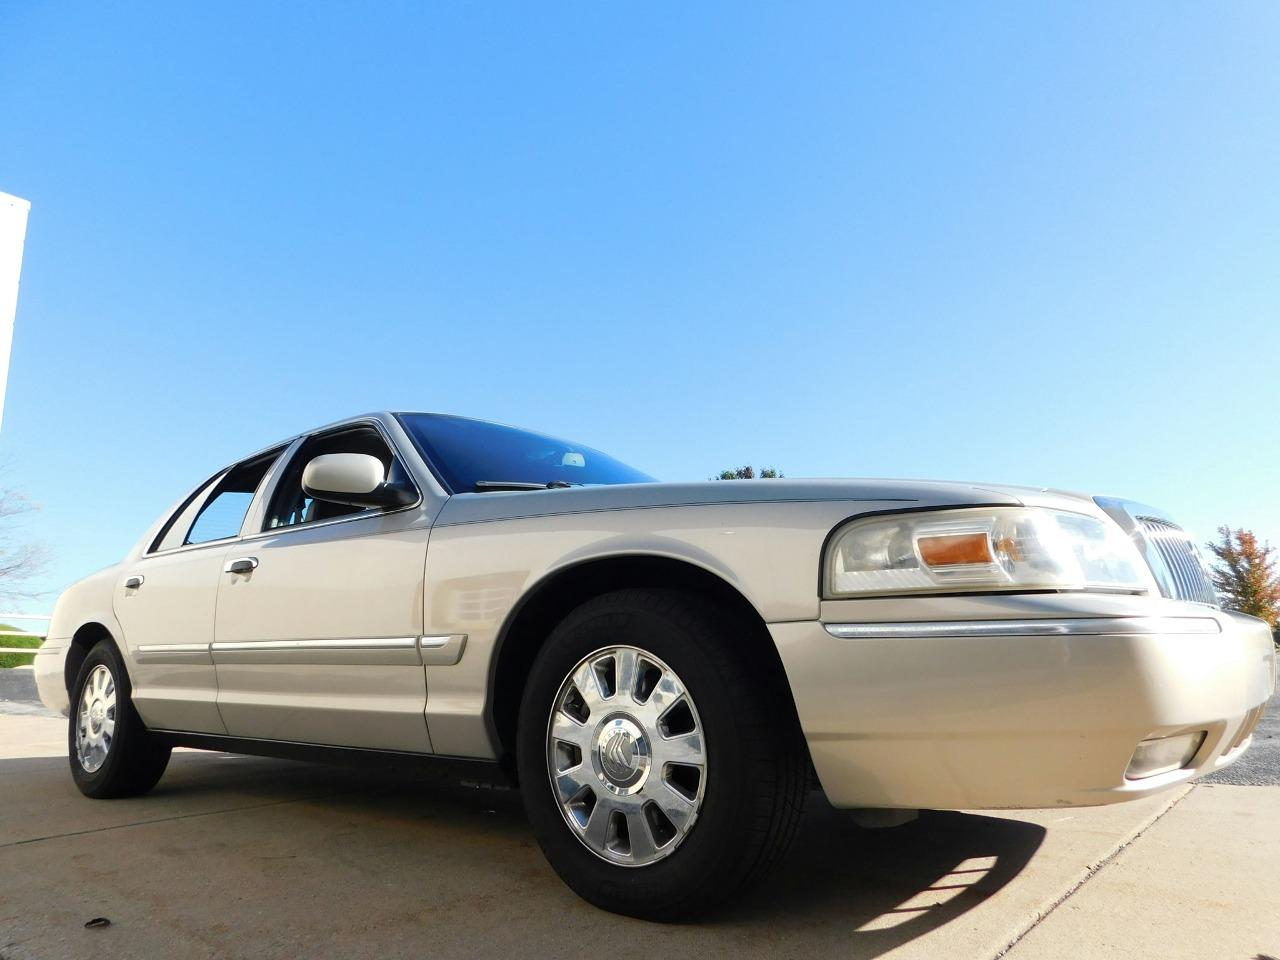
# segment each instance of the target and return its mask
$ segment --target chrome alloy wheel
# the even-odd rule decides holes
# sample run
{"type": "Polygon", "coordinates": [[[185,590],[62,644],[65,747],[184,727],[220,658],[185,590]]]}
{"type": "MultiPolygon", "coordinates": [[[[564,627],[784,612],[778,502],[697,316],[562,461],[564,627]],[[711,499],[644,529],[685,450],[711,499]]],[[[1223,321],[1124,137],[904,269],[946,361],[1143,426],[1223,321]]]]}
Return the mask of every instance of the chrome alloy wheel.
{"type": "Polygon", "coordinates": [[[107,666],[97,665],[87,678],[80,697],[76,734],[76,748],[77,758],[82,768],[90,774],[100,770],[108,755],[114,739],[117,715],[117,701],[115,680],[107,666]]]}
{"type": "Polygon", "coordinates": [[[657,657],[634,646],[605,647],[588,655],[567,675],[555,698],[548,724],[547,759],[550,781],[560,810],[574,835],[598,857],[623,866],[645,866],[669,856],[693,828],[703,799],[706,777],[706,747],[697,710],[679,677],[657,657]]]}

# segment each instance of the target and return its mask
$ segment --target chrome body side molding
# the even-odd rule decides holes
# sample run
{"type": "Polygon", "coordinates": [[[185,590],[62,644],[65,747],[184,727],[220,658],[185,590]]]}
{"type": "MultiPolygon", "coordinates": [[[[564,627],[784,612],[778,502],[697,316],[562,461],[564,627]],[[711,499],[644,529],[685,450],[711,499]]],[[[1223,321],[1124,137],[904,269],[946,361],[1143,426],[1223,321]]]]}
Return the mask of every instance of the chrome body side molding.
{"type": "Polygon", "coordinates": [[[1218,619],[1210,617],[1135,616],[1130,617],[1038,619],[978,621],[924,622],[830,623],[825,625],[826,631],[834,637],[847,640],[940,637],[1060,636],[1129,635],[1140,634],[1214,634],[1222,632],[1218,619]]]}
{"type": "Polygon", "coordinates": [[[429,666],[450,666],[455,665],[460,661],[463,654],[467,638],[467,634],[452,634],[454,635],[426,636],[420,638],[419,645],[422,663],[429,666]]]}
{"type": "Polygon", "coordinates": [[[138,661],[144,663],[210,663],[210,643],[173,643],[171,644],[151,644],[137,646],[132,652],[138,661]]]}
{"type": "Polygon", "coordinates": [[[302,664],[335,665],[345,664],[449,666],[461,661],[467,638],[466,634],[447,635],[419,637],[314,639],[219,642],[192,644],[154,644],[135,647],[134,654],[139,660],[152,663],[206,661],[211,657],[215,664],[255,663],[260,664],[302,664]]]}
{"type": "Polygon", "coordinates": [[[214,642],[210,647],[214,664],[367,665],[419,665],[418,637],[393,637],[389,638],[349,638],[335,639],[214,642]]]}

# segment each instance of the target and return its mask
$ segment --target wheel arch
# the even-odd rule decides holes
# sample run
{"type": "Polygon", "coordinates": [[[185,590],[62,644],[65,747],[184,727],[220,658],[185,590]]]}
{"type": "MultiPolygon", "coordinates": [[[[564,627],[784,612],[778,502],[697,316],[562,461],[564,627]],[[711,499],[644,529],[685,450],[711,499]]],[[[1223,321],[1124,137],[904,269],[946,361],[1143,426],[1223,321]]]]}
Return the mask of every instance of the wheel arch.
{"type": "Polygon", "coordinates": [[[69,694],[73,693],[73,687],[83,664],[89,653],[97,643],[106,640],[116,649],[127,673],[130,669],[119,643],[109,627],[99,619],[87,621],[77,628],[69,641],[64,664],[64,681],[69,694]]]}
{"type": "Polygon", "coordinates": [[[780,657],[764,619],[748,598],[723,576],[686,559],[650,554],[624,554],[586,559],[553,571],[528,590],[512,609],[498,635],[490,665],[486,721],[504,769],[514,778],[514,751],[518,716],[524,684],[534,661],[550,633],[571,611],[597,596],[626,588],[674,589],[700,598],[724,612],[728,621],[740,629],[744,642],[785,693],[785,706],[795,715],[794,699],[780,657]]]}

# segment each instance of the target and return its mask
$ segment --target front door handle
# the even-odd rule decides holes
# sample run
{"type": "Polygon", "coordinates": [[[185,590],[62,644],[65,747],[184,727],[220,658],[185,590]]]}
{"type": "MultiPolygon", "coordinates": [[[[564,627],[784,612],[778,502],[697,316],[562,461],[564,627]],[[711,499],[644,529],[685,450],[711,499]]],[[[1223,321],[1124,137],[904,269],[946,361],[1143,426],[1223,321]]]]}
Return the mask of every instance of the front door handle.
{"type": "Polygon", "coordinates": [[[225,572],[233,574],[238,574],[247,575],[257,568],[259,560],[255,557],[245,557],[236,559],[228,562],[225,568],[225,572]]]}
{"type": "Polygon", "coordinates": [[[126,590],[139,588],[144,583],[145,579],[143,575],[134,575],[127,578],[124,582],[124,587],[126,590]]]}

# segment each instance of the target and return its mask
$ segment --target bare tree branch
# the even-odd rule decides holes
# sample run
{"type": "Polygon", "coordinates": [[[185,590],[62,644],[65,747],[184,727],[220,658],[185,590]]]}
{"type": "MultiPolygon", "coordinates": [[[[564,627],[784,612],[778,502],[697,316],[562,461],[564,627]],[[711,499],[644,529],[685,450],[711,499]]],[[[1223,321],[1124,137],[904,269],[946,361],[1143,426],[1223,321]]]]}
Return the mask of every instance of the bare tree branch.
{"type": "Polygon", "coordinates": [[[0,600],[9,601],[34,598],[39,595],[27,587],[30,581],[44,574],[48,568],[49,552],[45,544],[26,538],[24,528],[25,520],[39,511],[39,507],[23,494],[8,488],[0,488],[0,600]]]}

